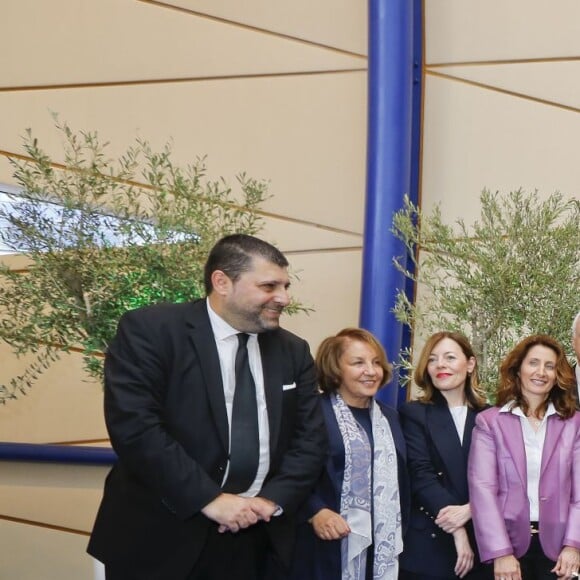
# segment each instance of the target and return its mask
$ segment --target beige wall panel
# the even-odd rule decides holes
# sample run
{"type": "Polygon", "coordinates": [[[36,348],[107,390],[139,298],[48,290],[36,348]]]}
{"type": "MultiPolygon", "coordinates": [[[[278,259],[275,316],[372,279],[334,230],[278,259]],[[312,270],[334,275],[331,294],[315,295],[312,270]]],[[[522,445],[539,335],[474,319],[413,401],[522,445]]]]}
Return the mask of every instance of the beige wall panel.
{"type": "Polygon", "coordinates": [[[85,551],[88,540],[86,536],[10,522],[0,520],[0,543],[2,547],[2,556],[0,560],[0,577],[4,580],[91,580],[94,576],[94,561],[85,551]]]}
{"type": "Polygon", "coordinates": [[[456,82],[428,76],[426,80],[423,155],[422,203],[425,210],[429,211],[435,203],[440,202],[445,221],[450,223],[462,217],[469,223],[479,216],[479,194],[484,187],[505,192],[522,187],[528,190],[538,189],[547,196],[557,190],[568,196],[577,196],[580,189],[580,176],[577,170],[577,137],[580,132],[580,114],[456,82]]]}
{"type": "Polygon", "coordinates": [[[247,0],[241,4],[225,0],[168,0],[162,4],[179,6],[189,10],[202,12],[233,21],[310,41],[361,54],[367,54],[367,3],[355,0],[318,0],[314,2],[307,0],[297,0],[293,2],[279,3],[268,0],[247,0]]]}
{"type": "MultiPolygon", "coordinates": [[[[39,380],[26,395],[19,395],[18,400],[8,402],[4,405],[0,405],[0,441],[40,443],[79,441],[107,438],[102,411],[102,387],[94,382],[88,382],[84,379],[80,355],[72,354],[64,356],[40,376],[39,380]]],[[[0,343],[0,381],[6,382],[24,368],[24,360],[16,358],[5,343],[0,343]]]]}
{"type": "MultiPolygon", "coordinates": [[[[283,218],[265,218],[264,227],[260,234],[265,239],[277,246],[284,252],[308,251],[326,249],[361,247],[363,240],[362,235],[342,232],[288,220],[283,218]]],[[[362,196],[359,203],[364,203],[362,196]]]]}
{"type": "Polygon", "coordinates": [[[282,326],[307,339],[314,354],[322,339],[337,332],[345,326],[358,326],[361,275],[362,267],[362,250],[353,251],[309,253],[288,256],[293,270],[299,273],[299,280],[292,283],[292,293],[306,305],[315,310],[309,314],[300,314],[293,316],[284,316],[282,326]]]}
{"type": "MultiPolygon", "coordinates": [[[[175,150],[174,161],[185,164],[197,155],[207,154],[210,176],[222,175],[232,180],[236,173],[243,170],[252,176],[270,179],[272,197],[264,206],[270,212],[360,233],[363,225],[365,170],[366,73],[310,76],[246,79],[179,84],[0,93],[0,107],[3,129],[0,135],[0,150],[21,152],[20,138],[26,127],[32,127],[47,151],[58,159],[62,157],[60,141],[53,128],[49,110],[55,111],[74,128],[99,131],[103,138],[111,142],[110,155],[118,155],[140,134],[159,148],[172,136],[175,150]]],[[[0,181],[10,183],[10,175],[0,175],[0,181]]]]}
{"type": "MultiPolygon", "coordinates": [[[[430,334],[423,326],[418,325],[413,329],[412,356],[412,363],[417,366],[422,349],[430,334]]],[[[433,309],[430,306],[433,296],[431,292],[426,288],[424,284],[418,284],[416,291],[416,306],[420,309],[428,316],[433,309]]],[[[400,400],[404,397],[411,399],[416,399],[421,392],[412,379],[405,390],[400,393],[400,400]]],[[[420,250],[418,257],[420,266],[429,253],[420,250]]],[[[443,331],[448,329],[444,327],[436,329],[436,331],[443,331]]]]}
{"type": "Polygon", "coordinates": [[[102,495],[104,480],[111,467],[105,466],[68,465],[62,464],[17,462],[1,461],[0,466],[0,515],[58,526],[77,531],[90,532],[102,495]]]}
{"type": "Polygon", "coordinates": [[[2,547],[2,556],[0,560],[0,577],[4,580],[91,580],[94,576],[94,561],[85,551],[88,540],[85,536],[10,522],[0,521],[0,543],[2,547]]]}
{"type": "MultiPolygon", "coordinates": [[[[6,184],[10,183],[14,184],[14,181],[12,177],[12,168],[8,160],[4,155],[0,154],[0,183],[6,183],[6,184]]],[[[14,144],[20,148],[20,142],[14,144]]],[[[2,126],[4,125],[3,120],[1,120],[2,126]]]]}
{"type": "Polygon", "coordinates": [[[576,56],[580,53],[579,23],[580,19],[580,3],[576,0],[560,0],[556,3],[539,0],[472,0],[468,2],[455,0],[425,0],[426,60],[428,64],[437,63],[576,56]]]}
{"type": "Polygon", "coordinates": [[[366,67],[366,59],[253,30],[132,0],[54,0],[43,2],[36,0],[19,0],[2,13],[3,42],[12,49],[0,52],[1,86],[8,87],[111,82],[139,80],[308,71],[366,67]]]}
{"type": "Polygon", "coordinates": [[[476,66],[451,66],[435,70],[448,75],[499,88],[503,90],[575,108],[580,110],[580,61],[566,61],[564,62],[541,62],[476,66]]]}

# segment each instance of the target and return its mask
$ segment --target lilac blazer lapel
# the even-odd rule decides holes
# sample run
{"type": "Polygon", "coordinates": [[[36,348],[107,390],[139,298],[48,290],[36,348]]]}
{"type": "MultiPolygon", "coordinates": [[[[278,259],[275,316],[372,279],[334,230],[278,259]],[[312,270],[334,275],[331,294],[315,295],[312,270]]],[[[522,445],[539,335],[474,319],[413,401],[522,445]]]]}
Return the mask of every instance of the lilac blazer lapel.
{"type": "MultiPolygon", "coordinates": [[[[547,419],[546,434],[542,455],[541,469],[540,474],[543,475],[558,446],[558,441],[566,424],[566,421],[560,420],[557,415],[552,415],[547,419]]],[[[553,471],[557,474],[557,469],[553,471]]]]}
{"type": "MultiPolygon", "coordinates": [[[[497,424],[499,429],[502,433],[506,449],[513,460],[524,489],[527,489],[527,477],[526,458],[522,430],[520,422],[520,417],[508,412],[499,413],[497,424]]],[[[501,457],[498,459],[501,461],[501,457]]]]}

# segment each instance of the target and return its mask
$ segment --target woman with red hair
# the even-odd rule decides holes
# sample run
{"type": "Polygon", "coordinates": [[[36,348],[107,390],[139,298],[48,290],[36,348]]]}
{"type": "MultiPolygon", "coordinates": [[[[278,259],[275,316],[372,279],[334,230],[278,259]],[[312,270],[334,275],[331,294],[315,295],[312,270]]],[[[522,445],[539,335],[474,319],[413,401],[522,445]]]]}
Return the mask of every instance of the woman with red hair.
{"type": "Polygon", "coordinates": [[[414,381],[421,390],[418,400],[408,402],[399,409],[407,446],[412,495],[412,507],[410,521],[404,543],[404,550],[400,558],[401,568],[400,580],[451,580],[458,577],[468,579],[481,578],[473,535],[467,480],[467,460],[476,416],[487,404],[478,382],[476,357],[466,336],[456,332],[442,331],[431,335],[425,343],[414,372],[414,381]]]}

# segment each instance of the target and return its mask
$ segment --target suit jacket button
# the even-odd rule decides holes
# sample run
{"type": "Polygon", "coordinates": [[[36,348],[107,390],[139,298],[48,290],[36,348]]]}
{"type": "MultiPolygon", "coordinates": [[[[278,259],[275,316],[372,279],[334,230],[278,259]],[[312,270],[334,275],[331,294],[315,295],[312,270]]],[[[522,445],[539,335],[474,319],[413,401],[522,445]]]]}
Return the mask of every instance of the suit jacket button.
{"type": "Polygon", "coordinates": [[[431,538],[435,538],[437,537],[436,533],[432,533],[431,536],[431,538]]]}

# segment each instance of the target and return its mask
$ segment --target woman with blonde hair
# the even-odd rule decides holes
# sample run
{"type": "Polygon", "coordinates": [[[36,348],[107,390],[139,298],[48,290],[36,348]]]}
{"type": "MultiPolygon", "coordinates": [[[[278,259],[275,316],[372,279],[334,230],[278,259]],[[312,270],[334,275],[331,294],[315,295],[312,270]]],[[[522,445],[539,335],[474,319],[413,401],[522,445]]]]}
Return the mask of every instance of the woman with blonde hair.
{"type": "Polygon", "coordinates": [[[403,431],[406,439],[412,495],[412,506],[409,526],[405,539],[405,547],[400,559],[402,580],[446,579],[485,576],[485,571],[478,565],[473,536],[467,479],[467,459],[476,415],[487,405],[478,383],[476,358],[470,343],[464,335],[454,332],[438,332],[427,338],[414,373],[414,379],[421,392],[418,400],[406,403],[400,409],[403,431]]]}

